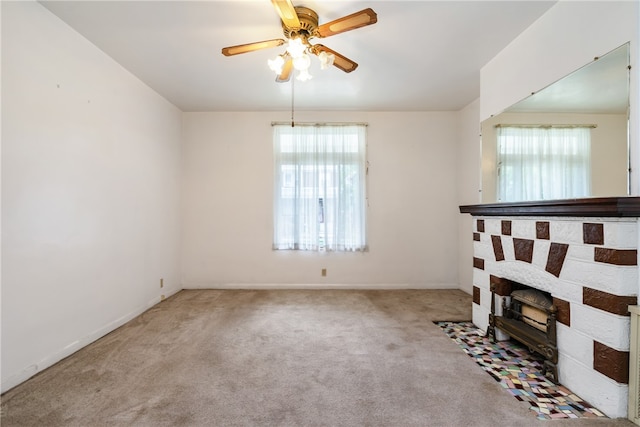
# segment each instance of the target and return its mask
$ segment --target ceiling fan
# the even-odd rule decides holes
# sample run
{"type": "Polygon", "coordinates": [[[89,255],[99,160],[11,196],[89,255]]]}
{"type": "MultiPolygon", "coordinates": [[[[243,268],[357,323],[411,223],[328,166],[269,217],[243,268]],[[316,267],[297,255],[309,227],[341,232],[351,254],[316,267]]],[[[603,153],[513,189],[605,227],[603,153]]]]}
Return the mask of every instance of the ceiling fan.
{"type": "Polygon", "coordinates": [[[347,73],[351,72],[357,68],[357,63],[333,50],[321,44],[312,44],[308,41],[314,38],[324,38],[376,23],[378,15],[370,8],[365,9],[318,26],[318,16],[316,12],[309,8],[301,6],[294,7],[291,0],[271,0],[281,19],[283,32],[286,39],[274,39],[222,48],[222,55],[231,56],[263,49],[281,46],[289,43],[285,52],[269,62],[269,66],[276,74],[276,82],[285,82],[289,80],[293,69],[299,70],[298,80],[308,80],[312,76],[307,72],[310,65],[309,54],[318,56],[323,69],[332,65],[347,73]]]}

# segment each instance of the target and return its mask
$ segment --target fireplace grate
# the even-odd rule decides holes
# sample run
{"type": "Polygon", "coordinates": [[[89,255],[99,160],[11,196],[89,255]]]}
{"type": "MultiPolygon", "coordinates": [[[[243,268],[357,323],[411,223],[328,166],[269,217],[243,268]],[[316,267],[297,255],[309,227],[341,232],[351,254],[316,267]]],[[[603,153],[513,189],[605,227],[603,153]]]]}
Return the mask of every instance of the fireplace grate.
{"type": "Polygon", "coordinates": [[[491,288],[492,296],[487,335],[496,342],[496,328],[528,347],[531,351],[539,354],[545,358],[543,373],[553,381],[558,382],[558,373],[557,369],[558,357],[556,329],[556,317],[557,311],[549,295],[538,290],[514,283],[519,289],[514,290],[506,297],[502,298],[502,314],[497,316],[495,304],[496,298],[496,285],[492,283],[491,288]]]}

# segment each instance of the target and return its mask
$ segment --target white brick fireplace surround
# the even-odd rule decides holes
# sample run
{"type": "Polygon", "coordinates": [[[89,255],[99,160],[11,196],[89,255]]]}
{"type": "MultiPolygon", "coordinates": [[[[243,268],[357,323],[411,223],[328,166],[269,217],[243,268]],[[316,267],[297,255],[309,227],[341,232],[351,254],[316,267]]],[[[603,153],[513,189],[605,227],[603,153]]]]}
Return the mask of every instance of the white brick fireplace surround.
{"type": "MultiPolygon", "coordinates": [[[[526,202],[507,204],[491,204],[460,206],[461,213],[470,213],[474,218],[473,323],[482,330],[487,330],[491,308],[491,284],[496,292],[496,314],[501,315],[502,300],[508,297],[513,282],[551,293],[557,314],[558,380],[564,385],[612,418],[627,417],[629,370],[630,322],[628,306],[637,304],[639,284],[637,254],[639,235],[640,197],[615,198],[574,199],[562,201],[526,202]]],[[[498,333],[498,339],[509,337],[498,333]]]]}

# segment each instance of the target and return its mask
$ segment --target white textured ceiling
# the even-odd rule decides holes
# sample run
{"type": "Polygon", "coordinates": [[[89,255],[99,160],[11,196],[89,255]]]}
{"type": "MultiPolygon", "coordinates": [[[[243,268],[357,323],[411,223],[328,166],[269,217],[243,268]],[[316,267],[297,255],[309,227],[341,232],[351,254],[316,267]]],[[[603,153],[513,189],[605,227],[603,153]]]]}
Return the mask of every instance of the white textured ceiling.
{"type": "MultiPolygon", "coordinates": [[[[311,7],[319,14],[321,24],[368,7],[373,8],[379,16],[376,24],[323,39],[321,43],[356,61],[360,67],[348,75],[334,67],[321,72],[315,58],[311,71],[315,78],[308,82],[295,82],[295,104],[297,110],[458,111],[479,96],[479,69],[552,6],[555,1],[345,1],[293,0],[294,5],[311,7]]],[[[227,57],[220,53],[221,47],[283,37],[279,18],[269,0],[198,1],[77,1],[40,1],[44,6],[160,94],[184,111],[244,111],[287,110],[291,104],[291,83],[276,83],[266,61],[282,52],[281,47],[227,57]]]]}

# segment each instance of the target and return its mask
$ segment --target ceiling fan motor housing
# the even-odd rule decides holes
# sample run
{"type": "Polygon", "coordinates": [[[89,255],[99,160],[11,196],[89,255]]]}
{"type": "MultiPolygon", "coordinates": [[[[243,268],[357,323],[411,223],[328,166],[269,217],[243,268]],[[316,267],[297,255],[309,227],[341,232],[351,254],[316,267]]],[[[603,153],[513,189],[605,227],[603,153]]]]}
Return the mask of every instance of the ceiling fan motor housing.
{"type": "Polygon", "coordinates": [[[300,6],[296,6],[295,9],[298,19],[301,24],[299,28],[295,28],[289,27],[282,23],[283,31],[284,35],[289,39],[302,36],[306,39],[318,36],[317,30],[318,26],[318,16],[316,12],[309,8],[300,6]]]}

